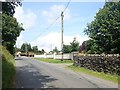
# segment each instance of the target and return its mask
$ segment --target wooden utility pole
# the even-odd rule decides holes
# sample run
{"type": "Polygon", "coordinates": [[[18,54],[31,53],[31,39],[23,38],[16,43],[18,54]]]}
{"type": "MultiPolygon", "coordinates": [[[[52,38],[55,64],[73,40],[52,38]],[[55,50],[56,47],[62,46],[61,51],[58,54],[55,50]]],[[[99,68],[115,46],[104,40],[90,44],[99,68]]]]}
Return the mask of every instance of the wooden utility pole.
{"type": "Polygon", "coordinates": [[[64,16],[62,11],[61,13],[61,45],[62,57],[61,61],[63,61],[63,18],[64,16]]]}

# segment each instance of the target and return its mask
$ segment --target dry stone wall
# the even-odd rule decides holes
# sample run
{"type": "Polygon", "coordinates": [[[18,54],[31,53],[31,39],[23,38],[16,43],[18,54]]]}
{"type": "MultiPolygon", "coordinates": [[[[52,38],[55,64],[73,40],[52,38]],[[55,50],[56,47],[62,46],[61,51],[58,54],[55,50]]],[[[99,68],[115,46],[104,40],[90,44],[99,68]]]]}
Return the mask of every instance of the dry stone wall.
{"type": "Polygon", "coordinates": [[[96,71],[101,72],[107,73],[120,75],[120,56],[119,55],[113,56],[99,56],[101,55],[97,56],[92,56],[94,55],[90,56],[91,55],[87,56],[83,56],[77,55],[78,56],[74,56],[74,65],[86,68],[92,70],[96,71]]]}

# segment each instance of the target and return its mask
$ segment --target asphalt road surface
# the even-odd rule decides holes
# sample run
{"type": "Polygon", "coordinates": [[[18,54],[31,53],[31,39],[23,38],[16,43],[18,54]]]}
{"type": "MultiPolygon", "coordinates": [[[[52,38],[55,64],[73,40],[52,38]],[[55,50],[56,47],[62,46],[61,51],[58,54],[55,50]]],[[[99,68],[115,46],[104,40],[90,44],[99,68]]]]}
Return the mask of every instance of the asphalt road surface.
{"type": "Polygon", "coordinates": [[[32,59],[34,58],[22,57],[17,57],[16,60],[16,71],[17,69],[16,76],[16,88],[118,88],[118,85],[111,82],[106,81],[98,78],[81,73],[77,73],[73,71],[63,67],[64,66],[48,63],[36,60],[32,59]]]}

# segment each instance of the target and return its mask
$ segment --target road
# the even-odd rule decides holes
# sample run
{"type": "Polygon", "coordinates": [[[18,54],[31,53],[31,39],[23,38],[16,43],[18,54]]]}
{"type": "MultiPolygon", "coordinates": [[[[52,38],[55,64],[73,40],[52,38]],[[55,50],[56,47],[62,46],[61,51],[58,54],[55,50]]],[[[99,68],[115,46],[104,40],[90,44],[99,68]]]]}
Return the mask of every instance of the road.
{"type": "Polygon", "coordinates": [[[64,66],[48,63],[36,60],[32,59],[34,58],[23,57],[19,57],[17,58],[16,59],[16,88],[118,88],[118,85],[111,82],[106,81],[98,78],[81,73],[77,73],[73,71],[63,67],[64,66]]]}

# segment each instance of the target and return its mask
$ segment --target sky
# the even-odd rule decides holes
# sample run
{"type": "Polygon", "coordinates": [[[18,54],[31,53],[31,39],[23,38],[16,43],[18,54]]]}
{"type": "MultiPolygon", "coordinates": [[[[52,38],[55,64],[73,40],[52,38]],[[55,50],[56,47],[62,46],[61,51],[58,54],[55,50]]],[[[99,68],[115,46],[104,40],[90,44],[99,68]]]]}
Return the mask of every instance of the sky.
{"type": "MultiPolygon", "coordinates": [[[[65,8],[67,4],[67,2],[23,2],[22,5],[22,7],[16,7],[14,17],[18,19],[17,20],[18,22],[23,24],[23,27],[25,30],[21,32],[20,36],[17,39],[17,40],[16,44],[19,49],[23,43],[30,43],[32,47],[33,46],[37,45],[39,50],[43,49],[48,52],[52,50],[56,47],[60,50],[61,50],[61,13],[65,8]],[[59,18],[56,22],[56,20],[59,16],[59,18]]],[[[69,45],[71,41],[72,42],[74,37],[76,37],[76,39],[80,44],[81,45],[83,41],[87,40],[90,38],[86,35],[85,35],[84,31],[88,23],[89,23],[94,20],[94,17],[99,10],[101,8],[104,6],[104,2],[70,2],[70,3],[67,9],[65,10],[64,15],[64,37],[63,35],[64,44],[69,45]]]]}

